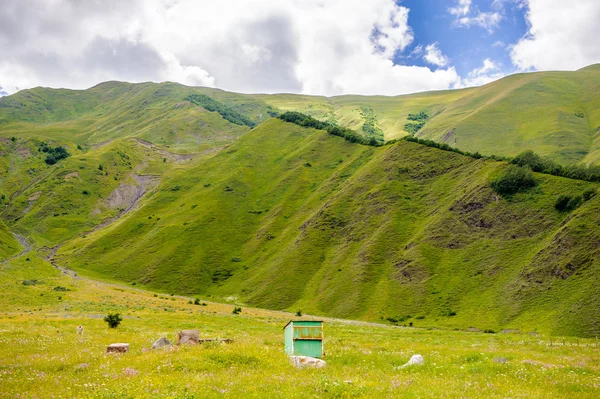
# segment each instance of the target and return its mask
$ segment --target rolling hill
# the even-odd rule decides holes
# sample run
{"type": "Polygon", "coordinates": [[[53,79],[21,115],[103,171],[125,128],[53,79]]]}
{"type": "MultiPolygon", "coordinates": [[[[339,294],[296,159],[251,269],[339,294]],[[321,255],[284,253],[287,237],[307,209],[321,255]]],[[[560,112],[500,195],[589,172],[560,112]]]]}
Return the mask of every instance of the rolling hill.
{"type": "Polygon", "coordinates": [[[514,75],[479,88],[391,97],[346,96],[329,98],[294,95],[248,95],[172,84],[106,82],[85,91],[34,88],[0,99],[0,258],[17,254],[22,247],[10,232],[25,237],[40,259],[100,279],[113,279],[171,293],[208,296],[264,307],[343,317],[458,328],[509,329],[589,336],[600,333],[600,261],[599,196],[592,198],[573,211],[559,212],[553,207],[558,197],[598,189],[598,184],[535,173],[536,188],[503,198],[490,188],[490,181],[507,169],[507,163],[469,157],[405,141],[377,147],[355,144],[320,130],[308,129],[270,117],[280,112],[293,109],[365,134],[390,140],[402,136],[410,114],[426,113],[429,117],[415,136],[435,139],[469,151],[512,156],[528,148],[563,163],[596,162],[600,68],[592,66],[579,71],[514,75]],[[58,161],[48,158],[58,146],[65,148],[69,156],[58,161]]]}

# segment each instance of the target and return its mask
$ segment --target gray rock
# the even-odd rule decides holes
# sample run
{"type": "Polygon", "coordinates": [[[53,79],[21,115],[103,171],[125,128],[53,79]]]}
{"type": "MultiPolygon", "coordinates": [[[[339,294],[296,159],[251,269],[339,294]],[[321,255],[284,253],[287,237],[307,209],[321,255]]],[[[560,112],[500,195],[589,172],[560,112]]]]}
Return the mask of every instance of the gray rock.
{"type": "Polygon", "coordinates": [[[167,338],[163,337],[161,337],[153,343],[152,348],[153,349],[158,349],[166,347],[170,347],[173,345],[172,344],[167,338]]]}
{"type": "Polygon", "coordinates": [[[290,356],[290,360],[293,365],[298,368],[322,368],[326,366],[326,362],[320,359],[306,356],[290,356]]]}
{"type": "Polygon", "coordinates": [[[415,354],[417,355],[413,355],[407,363],[400,367],[401,368],[403,368],[414,365],[423,365],[424,363],[424,358],[419,354],[415,354]]]}
{"type": "Polygon", "coordinates": [[[187,344],[198,344],[199,340],[199,331],[197,330],[184,330],[178,333],[178,339],[177,343],[178,345],[187,344]]]}

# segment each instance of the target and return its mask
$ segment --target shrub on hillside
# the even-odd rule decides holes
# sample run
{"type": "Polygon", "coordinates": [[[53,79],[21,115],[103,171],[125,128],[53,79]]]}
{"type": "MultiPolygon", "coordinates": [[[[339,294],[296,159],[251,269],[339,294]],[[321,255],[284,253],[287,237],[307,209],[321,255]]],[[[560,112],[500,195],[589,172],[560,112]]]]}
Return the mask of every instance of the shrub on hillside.
{"type": "Polygon", "coordinates": [[[583,201],[582,196],[576,196],[572,197],[567,195],[562,195],[555,201],[555,209],[562,212],[565,211],[571,211],[579,207],[583,201]]]}
{"type": "Polygon", "coordinates": [[[585,191],[584,191],[582,195],[584,201],[588,201],[589,200],[596,195],[596,190],[594,189],[589,189],[585,191]]]}
{"type": "Polygon", "coordinates": [[[39,147],[39,151],[46,153],[45,163],[49,165],[53,165],[57,163],[57,162],[70,156],[70,155],[65,148],[60,146],[54,147],[49,146],[46,142],[41,142],[39,147]]]}
{"type": "Polygon", "coordinates": [[[375,138],[368,138],[350,129],[333,125],[329,123],[320,121],[308,115],[293,111],[289,111],[278,116],[278,118],[286,122],[293,123],[303,127],[312,128],[320,130],[324,130],[333,135],[341,137],[353,143],[357,143],[365,145],[378,146],[382,144],[375,138]]]}
{"type": "Polygon", "coordinates": [[[501,175],[491,182],[491,186],[493,190],[502,195],[509,195],[524,191],[535,186],[537,183],[530,169],[514,165],[509,165],[501,175]]]}
{"type": "Polygon", "coordinates": [[[191,94],[184,99],[204,108],[209,111],[218,113],[226,120],[234,124],[254,128],[256,124],[251,119],[232,108],[218,101],[213,98],[203,94],[191,94]]]}
{"type": "Polygon", "coordinates": [[[538,172],[547,174],[575,179],[597,182],[600,181],[600,165],[590,165],[586,166],[580,165],[571,165],[563,166],[549,159],[542,157],[529,150],[518,155],[511,160],[512,163],[519,166],[531,168],[534,172],[538,172]]]}
{"type": "Polygon", "coordinates": [[[119,326],[122,320],[121,314],[117,313],[109,313],[106,317],[105,315],[104,321],[108,323],[109,328],[115,328],[119,326]]]}

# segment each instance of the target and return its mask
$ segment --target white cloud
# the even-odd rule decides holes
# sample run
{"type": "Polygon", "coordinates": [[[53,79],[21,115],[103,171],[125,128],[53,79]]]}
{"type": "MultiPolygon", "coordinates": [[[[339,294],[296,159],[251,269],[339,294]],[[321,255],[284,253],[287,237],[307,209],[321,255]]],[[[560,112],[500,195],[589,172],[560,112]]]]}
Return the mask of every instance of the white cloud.
{"type": "Polygon", "coordinates": [[[480,86],[491,82],[499,79],[505,76],[505,74],[501,72],[501,69],[499,65],[487,57],[483,62],[482,67],[471,70],[466,78],[460,80],[460,82],[453,87],[456,88],[462,88],[467,87],[480,86]]]}
{"type": "Polygon", "coordinates": [[[470,10],[471,0],[458,0],[457,4],[453,7],[448,8],[450,14],[457,16],[463,16],[468,14],[470,10]]]}
{"type": "Polygon", "coordinates": [[[392,0],[292,0],[125,0],[106,3],[71,0],[4,0],[0,12],[0,85],[8,92],[38,85],[56,87],[87,88],[103,80],[150,81],[175,81],[187,84],[214,86],[228,90],[246,92],[296,92],[331,95],[348,93],[392,95],[424,90],[449,88],[460,79],[453,68],[437,69],[393,64],[394,56],[406,50],[414,38],[408,22],[409,10],[392,0]]]}
{"type": "Polygon", "coordinates": [[[503,18],[504,6],[504,1],[502,0],[493,2],[491,6],[498,11],[492,12],[482,12],[476,7],[471,9],[471,0],[458,0],[455,6],[448,8],[449,13],[456,17],[454,24],[459,27],[466,27],[477,26],[487,30],[489,32],[491,32],[500,25],[499,24],[503,18]]]}
{"type": "Polygon", "coordinates": [[[438,42],[427,45],[425,48],[426,54],[422,57],[430,64],[442,67],[448,65],[449,61],[448,57],[443,54],[439,47],[438,42]]]}
{"type": "Polygon", "coordinates": [[[471,17],[467,16],[459,18],[456,22],[458,26],[465,27],[478,26],[489,31],[490,32],[497,28],[499,24],[502,19],[502,15],[497,12],[482,12],[478,11],[475,15],[471,17]]]}
{"type": "Polygon", "coordinates": [[[600,0],[580,0],[574,1],[552,0],[529,0],[527,4],[528,8],[527,17],[530,26],[527,34],[512,48],[511,57],[513,64],[522,70],[534,69],[539,70],[561,69],[574,70],[591,64],[600,62],[600,0]]]}

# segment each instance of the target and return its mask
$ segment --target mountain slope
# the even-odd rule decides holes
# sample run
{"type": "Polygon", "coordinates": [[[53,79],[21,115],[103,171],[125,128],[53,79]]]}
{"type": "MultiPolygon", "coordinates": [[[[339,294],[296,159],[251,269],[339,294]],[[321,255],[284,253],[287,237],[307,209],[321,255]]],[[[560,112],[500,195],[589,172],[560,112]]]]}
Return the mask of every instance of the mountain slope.
{"type": "Polygon", "coordinates": [[[567,163],[597,161],[600,68],[592,66],[576,72],[515,75],[479,88],[391,97],[344,96],[331,98],[290,95],[246,95],[173,84],[107,82],[85,91],[33,89],[0,99],[0,257],[12,256],[21,249],[11,232],[21,235],[38,255],[85,274],[149,286],[167,292],[230,298],[259,306],[343,317],[417,323],[421,325],[489,329],[509,328],[591,336],[600,332],[599,300],[600,197],[594,197],[572,212],[559,212],[553,207],[558,197],[599,189],[597,184],[536,174],[537,188],[504,199],[491,191],[489,182],[506,168],[505,163],[467,157],[404,141],[381,147],[361,146],[328,134],[269,118],[279,110],[296,109],[369,135],[401,136],[409,114],[427,113],[430,117],[416,136],[445,141],[467,150],[506,155],[532,146],[538,152],[567,163]],[[47,156],[62,146],[70,156],[55,162],[47,156]],[[217,104],[214,113],[201,106],[204,94],[217,104]]]}
{"type": "Polygon", "coordinates": [[[73,142],[81,145],[94,144],[125,137],[137,137],[182,152],[197,152],[214,146],[229,144],[249,128],[229,123],[215,112],[210,112],[186,100],[190,94],[207,95],[258,123],[267,119],[278,109],[299,111],[320,119],[351,128],[366,135],[377,134],[389,141],[408,134],[405,124],[410,123],[409,114],[428,113],[429,119],[416,136],[447,143],[470,152],[480,152],[487,155],[512,156],[529,149],[562,163],[598,163],[600,154],[600,66],[593,65],[575,72],[543,72],[512,75],[481,87],[422,93],[392,97],[378,96],[343,96],[329,97],[286,94],[254,95],[231,93],[216,89],[188,87],[172,83],[149,83],[135,84],[107,82],[83,91],[36,88],[0,98],[0,137],[8,138],[14,135],[73,142]]]}
{"type": "Polygon", "coordinates": [[[357,146],[328,134],[272,120],[251,131],[228,149],[186,171],[169,176],[139,210],[106,229],[70,241],[57,254],[58,263],[77,270],[173,292],[236,297],[259,306],[366,319],[420,317],[427,324],[498,329],[508,327],[587,335],[598,332],[598,290],[600,234],[594,226],[598,221],[600,199],[594,198],[569,215],[555,211],[554,203],[558,195],[581,192],[597,185],[538,174],[539,186],[531,192],[504,199],[491,192],[488,181],[505,167],[504,163],[479,160],[406,142],[379,148],[357,146]]]}
{"type": "Polygon", "coordinates": [[[17,254],[20,247],[19,243],[16,240],[2,220],[0,220],[0,262],[8,258],[12,255],[17,254]]]}

